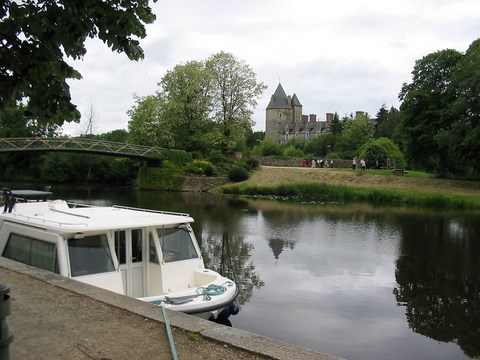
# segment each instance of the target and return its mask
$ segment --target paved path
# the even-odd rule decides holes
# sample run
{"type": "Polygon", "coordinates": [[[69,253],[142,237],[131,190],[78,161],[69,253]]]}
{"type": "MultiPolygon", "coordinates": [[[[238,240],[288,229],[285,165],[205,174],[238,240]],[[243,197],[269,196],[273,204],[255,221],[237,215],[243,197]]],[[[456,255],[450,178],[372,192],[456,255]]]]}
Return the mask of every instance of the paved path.
{"type": "MultiPolygon", "coordinates": [[[[174,359],[169,343],[162,313],[158,307],[146,303],[40,270],[6,259],[0,258],[0,283],[7,284],[10,288],[11,314],[5,319],[15,338],[9,347],[11,359],[33,360],[52,359],[95,359],[100,360],[121,359],[174,359]]],[[[168,315],[172,328],[176,351],[179,359],[223,359],[337,359],[327,355],[284,343],[173,311],[169,311],[168,315]]]]}

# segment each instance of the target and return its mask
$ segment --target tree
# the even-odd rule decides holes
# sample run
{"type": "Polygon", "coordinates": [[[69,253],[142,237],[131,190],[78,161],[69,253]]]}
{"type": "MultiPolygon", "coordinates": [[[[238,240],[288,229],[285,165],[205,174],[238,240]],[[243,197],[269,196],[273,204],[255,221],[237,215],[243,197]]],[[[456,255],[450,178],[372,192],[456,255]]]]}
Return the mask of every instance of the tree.
{"type": "Polygon", "coordinates": [[[453,145],[450,150],[456,158],[455,164],[464,175],[470,175],[479,174],[480,170],[480,159],[478,155],[480,152],[480,60],[480,39],[476,39],[469,47],[465,54],[455,68],[452,78],[452,85],[456,91],[457,97],[450,108],[452,112],[452,116],[455,120],[452,125],[452,130],[449,135],[450,139],[450,144],[453,145]]]}
{"type": "Polygon", "coordinates": [[[307,142],[305,146],[305,152],[311,154],[318,156],[326,156],[329,152],[336,151],[336,139],[339,137],[332,133],[325,133],[307,142]]]}
{"type": "Polygon", "coordinates": [[[239,144],[244,143],[248,134],[248,130],[253,126],[253,122],[251,118],[258,99],[267,87],[261,82],[257,82],[256,75],[250,67],[243,61],[237,60],[232,54],[221,52],[211,56],[206,63],[206,67],[210,73],[212,81],[209,95],[211,96],[212,102],[212,117],[220,126],[218,139],[220,142],[221,148],[223,153],[235,151],[239,144]]]}
{"type": "Polygon", "coordinates": [[[163,77],[159,84],[162,87],[160,91],[163,95],[165,99],[165,121],[170,122],[170,126],[174,142],[174,146],[178,149],[182,149],[187,151],[200,150],[206,148],[205,140],[203,135],[211,129],[211,122],[208,117],[211,101],[209,96],[210,82],[209,74],[205,69],[205,62],[191,61],[183,65],[177,65],[163,77]]]}
{"type": "Polygon", "coordinates": [[[453,117],[450,108],[457,95],[452,83],[452,74],[463,56],[457,50],[447,49],[430,54],[417,61],[412,74],[412,83],[403,85],[399,97],[402,102],[400,109],[401,113],[399,132],[404,152],[407,157],[408,163],[415,168],[419,168],[429,171],[436,172],[445,177],[449,164],[454,160],[449,157],[449,142],[448,135],[452,125],[457,119],[453,117]]]}
{"type": "Polygon", "coordinates": [[[137,39],[146,37],[145,25],[153,22],[156,18],[148,4],[148,0],[113,0],[106,2],[102,0],[53,0],[49,1],[33,0],[3,0],[0,4],[0,84],[0,111],[7,107],[14,107],[23,100],[26,104],[25,113],[28,118],[35,119],[41,127],[50,124],[62,125],[64,121],[79,121],[80,114],[75,105],[71,103],[70,89],[67,83],[67,79],[81,79],[81,74],[65,62],[64,57],[76,59],[82,58],[86,54],[85,42],[87,37],[92,38],[98,37],[113,51],[124,53],[132,60],[143,59],[143,51],[137,39]]]}
{"type": "Polygon", "coordinates": [[[375,126],[375,137],[379,137],[384,136],[384,128],[388,118],[388,111],[385,104],[383,104],[379,110],[376,115],[375,126]]]}
{"type": "Polygon", "coordinates": [[[364,158],[369,168],[392,166],[398,168],[405,168],[406,164],[403,155],[399,149],[390,139],[383,137],[374,140],[370,140],[361,146],[359,153],[360,158],[364,158]]]}
{"type": "Polygon", "coordinates": [[[131,119],[128,124],[129,134],[129,142],[142,145],[165,147],[174,147],[174,141],[172,132],[170,128],[171,123],[167,121],[163,113],[165,112],[166,104],[165,99],[160,94],[143,97],[134,96],[137,105],[127,112],[131,119]]]}
{"type": "Polygon", "coordinates": [[[336,113],[335,111],[334,116],[330,124],[329,125],[328,129],[331,133],[335,135],[339,135],[342,133],[343,129],[343,125],[339,118],[337,111],[336,113]]]}
{"type": "Polygon", "coordinates": [[[354,119],[344,120],[343,131],[342,135],[336,140],[336,151],[346,158],[354,157],[359,148],[370,139],[373,138],[375,130],[375,123],[366,115],[362,115],[354,119]]]}

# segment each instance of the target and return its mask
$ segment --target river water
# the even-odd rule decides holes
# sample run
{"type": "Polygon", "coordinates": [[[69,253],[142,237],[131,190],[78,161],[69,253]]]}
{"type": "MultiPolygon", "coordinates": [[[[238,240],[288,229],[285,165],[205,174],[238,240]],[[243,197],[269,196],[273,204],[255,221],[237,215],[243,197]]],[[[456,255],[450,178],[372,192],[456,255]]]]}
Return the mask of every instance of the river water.
{"type": "Polygon", "coordinates": [[[190,213],[195,218],[194,230],[201,245],[206,266],[234,279],[240,286],[240,313],[229,318],[233,327],[349,359],[470,359],[480,356],[480,215],[460,212],[437,212],[400,208],[377,208],[365,205],[331,205],[256,199],[237,199],[202,193],[172,193],[132,191],[64,192],[55,190],[56,197],[103,205],[117,204],[190,213]]]}

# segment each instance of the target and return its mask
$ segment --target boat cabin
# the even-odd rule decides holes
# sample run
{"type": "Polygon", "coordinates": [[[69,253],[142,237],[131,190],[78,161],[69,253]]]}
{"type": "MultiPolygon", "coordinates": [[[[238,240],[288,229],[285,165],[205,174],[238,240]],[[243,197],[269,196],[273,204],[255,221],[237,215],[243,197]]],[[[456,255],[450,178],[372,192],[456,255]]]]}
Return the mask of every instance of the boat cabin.
{"type": "MultiPolygon", "coordinates": [[[[13,211],[0,214],[0,255],[11,259],[125,295],[150,301],[157,300],[168,303],[169,297],[180,296],[190,298],[192,303],[201,294],[197,289],[215,284],[221,286],[228,283],[225,293],[230,293],[228,303],[235,299],[237,292],[236,287],[232,282],[213,271],[205,269],[199,246],[190,224],[194,221],[188,214],[157,211],[118,206],[104,207],[88,206],[68,203],[62,200],[56,200],[52,202],[36,202],[16,203],[13,211]]],[[[193,313],[200,312],[197,308],[190,310],[184,307],[179,310],[193,313]]],[[[210,303],[208,308],[219,308],[214,306],[210,303]]],[[[226,305],[225,300],[221,300],[222,306],[226,305]]]]}

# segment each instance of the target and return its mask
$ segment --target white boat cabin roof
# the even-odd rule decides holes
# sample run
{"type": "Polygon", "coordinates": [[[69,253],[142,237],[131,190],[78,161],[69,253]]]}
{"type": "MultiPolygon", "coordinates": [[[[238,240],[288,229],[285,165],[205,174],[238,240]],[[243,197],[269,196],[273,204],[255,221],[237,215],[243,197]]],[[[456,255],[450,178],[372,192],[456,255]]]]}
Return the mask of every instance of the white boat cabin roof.
{"type": "Polygon", "coordinates": [[[69,206],[68,202],[61,200],[54,201],[20,203],[16,203],[15,207],[11,213],[4,213],[0,215],[1,218],[18,223],[44,228],[55,232],[62,233],[96,231],[108,229],[121,229],[136,228],[152,226],[165,226],[186,223],[190,223],[194,221],[188,214],[167,212],[118,206],[103,207],[105,206],[87,206],[83,205],[74,207],[69,206]]]}

